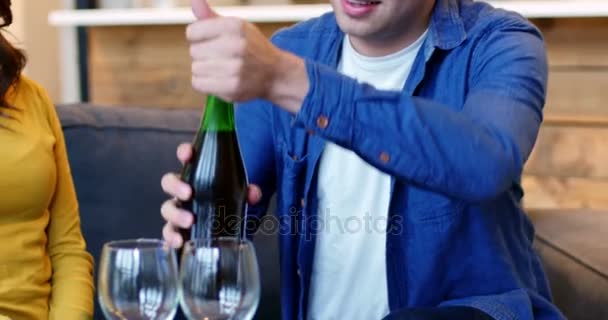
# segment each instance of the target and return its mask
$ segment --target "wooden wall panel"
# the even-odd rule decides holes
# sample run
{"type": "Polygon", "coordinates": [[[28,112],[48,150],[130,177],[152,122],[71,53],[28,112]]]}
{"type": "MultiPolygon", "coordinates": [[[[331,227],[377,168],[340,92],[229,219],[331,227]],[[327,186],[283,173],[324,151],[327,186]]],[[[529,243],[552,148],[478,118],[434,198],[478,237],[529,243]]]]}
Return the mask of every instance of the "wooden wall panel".
{"type": "MultiPolygon", "coordinates": [[[[90,48],[89,65],[91,85],[91,101],[98,104],[109,105],[131,105],[167,108],[198,108],[204,103],[204,96],[194,91],[191,86],[190,58],[185,37],[185,26],[140,26],[118,27],[98,27],[89,29],[89,44],[90,48]]],[[[268,36],[285,24],[262,24],[260,29],[268,36]]]]}
{"type": "Polygon", "coordinates": [[[525,193],[523,200],[523,205],[527,210],[546,209],[578,209],[578,208],[607,210],[608,206],[608,179],[560,178],[562,177],[525,175],[522,182],[525,193]]]}
{"type": "Polygon", "coordinates": [[[544,33],[550,66],[545,118],[535,148],[525,168],[523,182],[525,192],[524,205],[529,208],[538,209],[583,208],[608,209],[608,19],[594,18],[590,19],[546,19],[532,20],[544,33]]]}
{"type": "Polygon", "coordinates": [[[573,209],[577,208],[608,209],[608,123],[601,124],[580,122],[573,124],[549,124],[542,127],[535,147],[524,171],[523,184],[525,193],[524,206],[529,209],[573,209]]]}
{"type": "Polygon", "coordinates": [[[608,38],[608,19],[596,18],[573,18],[571,19],[536,19],[531,21],[543,32],[545,40],[550,68],[549,73],[547,100],[545,108],[545,116],[546,122],[562,122],[575,121],[581,123],[598,122],[598,118],[608,118],[608,109],[606,105],[608,98],[608,38]]]}
{"type": "Polygon", "coordinates": [[[569,177],[599,179],[608,179],[608,122],[606,127],[578,126],[542,126],[536,145],[526,166],[525,173],[533,175],[542,176],[569,177]]]}
{"type": "Polygon", "coordinates": [[[562,18],[558,19],[536,19],[531,21],[540,29],[544,36],[549,60],[550,67],[563,66],[588,66],[592,67],[603,66],[608,66],[608,60],[606,56],[608,52],[608,19],[602,18],[562,18]]]}
{"type": "MultiPolygon", "coordinates": [[[[189,81],[189,59],[184,36],[185,25],[168,26],[95,27],[90,29],[90,47],[91,92],[93,102],[108,104],[134,104],[169,107],[186,107],[196,105],[202,97],[183,85],[189,81]],[[162,92],[164,96],[158,97],[155,92],[162,92]]],[[[608,19],[538,19],[533,21],[541,30],[545,37],[551,69],[549,83],[546,111],[548,121],[573,116],[605,116],[608,112],[603,103],[608,97],[608,90],[602,90],[608,83],[608,19]],[[585,109],[582,113],[577,110],[585,109]]],[[[259,24],[265,34],[269,36],[279,28],[290,24],[259,24]]]]}
{"type": "Polygon", "coordinates": [[[91,100],[96,103],[106,105],[129,105],[153,107],[196,107],[202,97],[191,88],[190,81],[190,59],[184,36],[184,26],[143,26],[141,27],[113,27],[93,28],[89,29],[90,52],[89,61],[90,65],[91,93],[91,100]]]}
{"type": "MultiPolygon", "coordinates": [[[[545,119],[549,122],[556,120],[564,120],[568,118],[577,119],[586,119],[597,122],[601,117],[608,122],[608,68],[599,68],[554,68],[550,70],[548,84],[546,105],[545,106],[545,119]]],[[[606,52],[606,60],[608,60],[608,49],[606,52]]]]}

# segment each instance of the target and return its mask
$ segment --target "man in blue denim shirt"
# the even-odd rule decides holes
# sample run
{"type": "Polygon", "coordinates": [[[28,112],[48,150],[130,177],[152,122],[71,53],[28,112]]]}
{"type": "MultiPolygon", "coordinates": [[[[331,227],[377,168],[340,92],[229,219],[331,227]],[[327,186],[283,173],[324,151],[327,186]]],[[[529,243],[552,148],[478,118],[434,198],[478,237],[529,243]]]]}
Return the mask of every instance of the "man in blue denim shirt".
{"type": "MultiPolygon", "coordinates": [[[[465,0],[331,0],[333,12],[280,31],[269,42],[255,26],[242,20],[217,16],[203,0],[195,0],[192,5],[198,20],[187,28],[192,58],[193,86],[199,91],[241,103],[237,109],[238,134],[251,186],[249,216],[263,216],[271,194],[277,192],[277,214],[284,224],[280,234],[282,302],[283,319],[378,318],[385,316],[407,319],[559,319],[564,318],[553,304],[542,266],[532,247],[534,229],[521,207],[522,189],[519,182],[523,166],[533,147],[542,118],[547,76],[547,63],[541,33],[523,17],[482,3],[465,0]],[[341,237],[319,228],[319,217],[326,205],[338,211],[351,202],[379,212],[375,219],[386,218],[381,237],[362,234],[341,237]],[[352,184],[342,169],[342,165],[369,173],[359,186],[352,184]],[[394,59],[403,59],[385,71],[365,69],[369,66],[386,66],[394,59]],[[383,80],[401,68],[394,81],[384,84],[383,80]],[[357,276],[349,279],[340,279],[340,273],[357,276]],[[342,181],[344,199],[337,199],[342,181]],[[348,246],[356,240],[355,250],[348,246]]],[[[192,216],[176,208],[174,199],[163,204],[162,213],[168,222],[162,234],[177,247],[183,242],[174,228],[191,226],[192,216]]],[[[192,191],[173,174],[166,175],[161,183],[167,193],[179,199],[188,199],[192,191]]],[[[181,161],[189,160],[191,147],[184,145],[177,150],[181,161]]]]}

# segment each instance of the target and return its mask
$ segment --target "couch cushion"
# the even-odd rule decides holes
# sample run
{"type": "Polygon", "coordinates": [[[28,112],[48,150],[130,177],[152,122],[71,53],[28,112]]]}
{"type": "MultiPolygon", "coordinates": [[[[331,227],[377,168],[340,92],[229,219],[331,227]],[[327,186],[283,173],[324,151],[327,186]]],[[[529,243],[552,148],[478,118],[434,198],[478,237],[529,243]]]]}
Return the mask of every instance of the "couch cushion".
{"type": "Polygon", "coordinates": [[[568,210],[531,211],[530,216],[536,228],[537,234],[537,247],[544,263],[551,286],[555,302],[568,319],[608,319],[608,242],[605,234],[608,229],[608,211],[568,210]]]}
{"type": "MultiPolygon", "coordinates": [[[[103,244],[108,241],[119,239],[147,237],[160,238],[163,221],[160,215],[160,206],[167,198],[160,186],[161,177],[165,172],[179,171],[181,167],[175,156],[176,145],[192,140],[200,120],[200,110],[166,110],[139,108],[106,107],[82,104],[78,105],[62,105],[57,108],[64,132],[70,163],[79,201],[83,233],[89,250],[98,262],[103,244]]],[[[262,298],[257,318],[268,319],[279,318],[278,259],[277,254],[276,235],[262,235],[255,238],[262,277],[262,298]]],[[[103,318],[96,302],[96,320],[103,318]]]]}
{"type": "Polygon", "coordinates": [[[79,201],[84,230],[89,241],[88,246],[93,255],[98,256],[103,242],[123,238],[152,237],[160,238],[162,221],[159,212],[160,205],[167,197],[163,195],[160,185],[160,179],[164,173],[179,170],[180,166],[175,157],[175,148],[178,143],[191,140],[197,125],[198,114],[191,112],[177,112],[173,113],[150,110],[95,107],[86,105],[58,106],[66,141],[70,163],[79,201]]]}

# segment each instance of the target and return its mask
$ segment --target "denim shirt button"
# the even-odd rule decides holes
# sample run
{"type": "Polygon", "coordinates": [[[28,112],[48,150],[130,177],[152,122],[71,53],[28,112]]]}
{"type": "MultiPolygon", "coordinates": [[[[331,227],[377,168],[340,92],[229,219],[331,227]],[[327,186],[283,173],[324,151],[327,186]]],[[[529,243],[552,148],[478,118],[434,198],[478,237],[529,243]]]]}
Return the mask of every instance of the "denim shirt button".
{"type": "Polygon", "coordinates": [[[323,116],[319,116],[317,119],[316,123],[317,125],[320,129],[326,129],[329,123],[329,119],[327,117],[323,116]]]}
{"type": "Polygon", "coordinates": [[[306,203],[304,198],[301,198],[300,203],[302,208],[304,208],[305,204],[306,203]]]}
{"type": "Polygon", "coordinates": [[[379,157],[382,163],[386,164],[390,161],[390,157],[388,153],[386,152],[381,152],[379,157]]]}

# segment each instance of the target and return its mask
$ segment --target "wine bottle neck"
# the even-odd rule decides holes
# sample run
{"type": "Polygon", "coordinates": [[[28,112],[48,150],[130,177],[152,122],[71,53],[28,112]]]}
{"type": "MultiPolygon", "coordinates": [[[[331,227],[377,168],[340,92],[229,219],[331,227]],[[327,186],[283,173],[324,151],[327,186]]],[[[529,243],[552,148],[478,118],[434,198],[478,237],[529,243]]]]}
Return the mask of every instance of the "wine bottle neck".
{"type": "Polygon", "coordinates": [[[207,98],[206,106],[201,124],[201,129],[206,131],[229,132],[235,131],[234,110],[233,104],[225,101],[217,97],[209,95],[207,98]]]}

